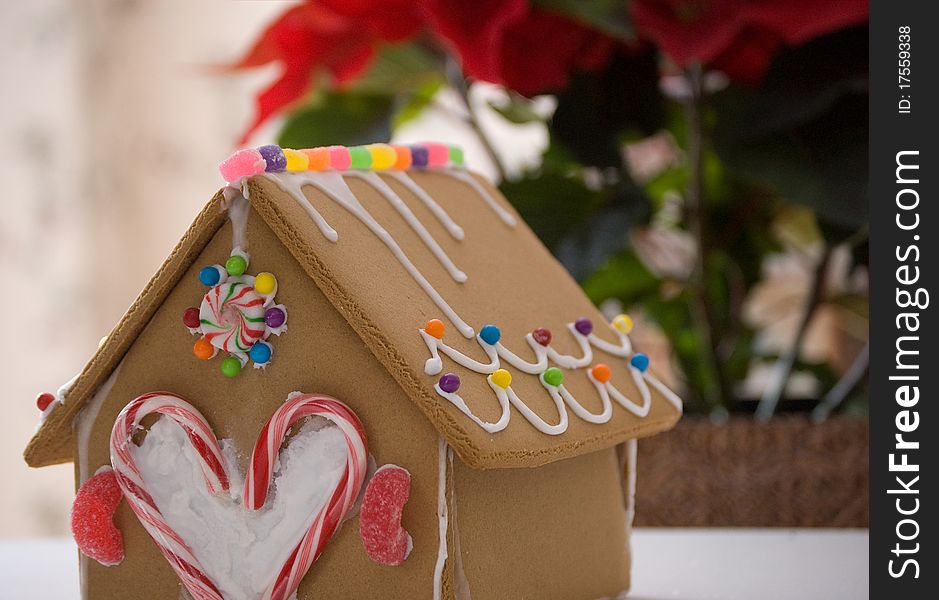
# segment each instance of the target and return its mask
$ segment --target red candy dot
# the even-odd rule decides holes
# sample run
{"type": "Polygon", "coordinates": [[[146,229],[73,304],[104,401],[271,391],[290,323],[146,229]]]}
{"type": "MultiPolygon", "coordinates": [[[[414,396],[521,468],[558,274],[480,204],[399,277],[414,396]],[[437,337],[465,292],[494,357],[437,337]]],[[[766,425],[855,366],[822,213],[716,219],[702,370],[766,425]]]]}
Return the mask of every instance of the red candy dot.
{"type": "Polygon", "coordinates": [[[542,328],[537,328],[532,331],[532,336],[535,341],[541,345],[545,347],[549,345],[552,339],[552,334],[548,329],[542,328]]]}
{"type": "Polygon", "coordinates": [[[36,403],[37,407],[40,411],[45,411],[55,400],[55,396],[52,394],[47,392],[39,394],[36,399],[36,403]]]}
{"type": "Polygon", "coordinates": [[[190,307],[185,310],[183,316],[183,322],[185,326],[192,329],[200,327],[200,312],[198,308],[194,307],[190,307]]]}
{"type": "Polygon", "coordinates": [[[401,524],[402,512],[409,497],[411,476],[409,472],[403,468],[395,465],[386,465],[378,469],[369,482],[365,491],[360,512],[359,532],[367,555],[375,562],[382,565],[393,566],[401,564],[409,555],[412,545],[411,537],[401,524]]]}
{"type": "Polygon", "coordinates": [[[77,545],[83,554],[106,566],[116,565],[123,561],[124,555],[123,539],[120,531],[113,522],[113,516],[122,499],[122,493],[118,485],[113,469],[109,467],[102,470],[89,479],[80,487],[73,504],[71,516],[71,530],[77,545]]]}
{"type": "Polygon", "coordinates": [[[611,370],[609,366],[603,363],[599,363],[592,368],[591,373],[595,380],[601,383],[606,383],[611,377],[611,370]]]}

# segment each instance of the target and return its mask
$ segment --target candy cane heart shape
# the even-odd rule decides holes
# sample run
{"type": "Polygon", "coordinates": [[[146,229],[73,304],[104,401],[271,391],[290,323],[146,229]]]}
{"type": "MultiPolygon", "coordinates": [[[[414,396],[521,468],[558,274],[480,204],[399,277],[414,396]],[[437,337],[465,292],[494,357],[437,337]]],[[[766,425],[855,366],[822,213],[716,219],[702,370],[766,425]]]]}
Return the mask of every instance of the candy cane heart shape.
{"type": "MultiPolygon", "coordinates": [[[[367,467],[367,446],[363,428],[355,414],[342,402],[324,395],[299,394],[290,398],[275,411],[257,438],[245,484],[244,505],[247,510],[256,510],[262,507],[268,494],[278,453],[291,426],[303,417],[320,416],[335,424],[343,433],[347,443],[346,467],[330,493],[328,502],[315,514],[309,527],[262,596],[262,600],[286,600],[296,589],[308,570],[319,556],[353,505],[362,487],[367,467]]],[[[169,392],[154,392],[139,397],[127,405],[118,416],[111,433],[111,461],[120,487],[134,512],[195,600],[225,600],[187,544],[168,524],[151,496],[130,452],[132,437],[147,415],[157,413],[173,419],[186,433],[199,458],[206,486],[211,493],[228,491],[230,485],[217,439],[203,416],[183,398],[169,392]]]]}
{"type": "Polygon", "coordinates": [[[337,426],[344,434],[348,449],[346,468],[333,490],[327,503],[315,516],[311,525],[284,564],[273,583],[262,598],[266,600],[286,600],[296,589],[310,567],[320,555],[335,532],[356,501],[363,484],[367,468],[367,446],[363,427],[354,413],[343,403],[331,397],[317,394],[298,394],[288,399],[272,416],[259,434],[252,457],[243,495],[245,509],[256,510],[263,506],[268,493],[275,462],[280,448],[291,425],[302,418],[310,416],[323,417],[337,426]]]}

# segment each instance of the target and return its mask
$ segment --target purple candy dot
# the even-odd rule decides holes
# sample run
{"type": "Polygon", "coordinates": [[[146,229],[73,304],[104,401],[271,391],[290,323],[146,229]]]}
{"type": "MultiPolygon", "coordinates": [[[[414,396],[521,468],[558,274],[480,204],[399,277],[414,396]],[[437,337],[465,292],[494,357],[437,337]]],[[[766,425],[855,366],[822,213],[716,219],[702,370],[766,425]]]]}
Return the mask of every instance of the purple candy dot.
{"type": "Polygon", "coordinates": [[[272,328],[278,328],[284,324],[286,317],[285,312],[279,308],[273,307],[266,310],[264,318],[266,325],[272,328]]]}
{"type": "Polygon", "coordinates": [[[265,172],[282,172],[286,170],[286,158],[282,150],[279,146],[271,144],[259,147],[258,151],[266,163],[265,172]]]}
{"type": "Polygon", "coordinates": [[[460,379],[455,373],[446,373],[439,379],[438,384],[441,390],[447,393],[454,393],[460,388],[460,379]]]}
{"type": "Polygon", "coordinates": [[[583,317],[576,320],[574,325],[576,330],[583,335],[591,335],[593,328],[593,323],[588,319],[583,317]]]}
{"type": "Polygon", "coordinates": [[[429,156],[429,152],[427,148],[423,146],[416,146],[410,146],[412,161],[412,166],[420,168],[428,166],[429,156]]]}

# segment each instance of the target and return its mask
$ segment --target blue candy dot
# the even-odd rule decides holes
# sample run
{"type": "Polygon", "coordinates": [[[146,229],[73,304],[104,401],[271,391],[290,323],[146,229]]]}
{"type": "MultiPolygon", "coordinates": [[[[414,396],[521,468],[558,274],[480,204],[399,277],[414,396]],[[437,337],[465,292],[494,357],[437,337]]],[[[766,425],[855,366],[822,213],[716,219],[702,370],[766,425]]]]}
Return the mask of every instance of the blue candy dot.
{"type": "Polygon", "coordinates": [[[250,348],[249,355],[252,361],[259,364],[267,363],[271,359],[272,351],[270,345],[264,342],[257,342],[250,348]]]}
{"type": "Polygon", "coordinates": [[[491,325],[486,325],[480,330],[479,336],[485,343],[492,345],[496,344],[501,339],[501,333],[498,327],[491,325]]]}
{"type": "Polygon", "coordinates": [[[221,276],[218,269],[214,266],[207,266],[200,270],[198,278],[202,284],[208,286],[214,286],[219,283],[221,276]]]}
{"type": "Polygon", "coordinates": [[[630,364],[641,372],[645,372],[648,368],[650,363],[649,357],[643,353],[635,353],[630,359],[630,364]]]}

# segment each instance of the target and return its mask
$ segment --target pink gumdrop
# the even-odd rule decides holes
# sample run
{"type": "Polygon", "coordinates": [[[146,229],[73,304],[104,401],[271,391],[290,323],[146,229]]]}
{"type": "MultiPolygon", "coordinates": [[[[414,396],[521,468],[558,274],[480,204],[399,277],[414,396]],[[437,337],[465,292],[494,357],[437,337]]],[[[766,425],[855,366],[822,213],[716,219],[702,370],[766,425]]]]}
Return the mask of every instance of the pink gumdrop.
{"type": "Polygon", "coordinates": [[[243,177],[248,177],[265,171],[266,162],[258,150],[253,149],[244,149],[237,151],[219,165],[219,170],[223,178],[227,182],[231,182],[243,177]]]}
{"type": "Polygon", "coordinates": [[[351,156],[348,148],[343,146],[331,146],[328,148],[330,159],[330,168],[334,170],[348,170],[351,165],[351,156]]]}
{"type": "Polygon", "coordinates": [[[366,487],[360,511],[359,531],[366,553],[370,559],[381,565],[394,566],[401,564],[408,556],[412,548],[411,537],[401,524],[402,512],[409,497],[411,476],[407,469],[394,465],[384,465],[376,471],[366,487]]]}
{"type": "Polygon", "coordinates": [[[446,145],[437,143],[427,143],[423,145],[427,148],[428,154],[428,167],[436,168],[447,167],[449,160],[449,150],[446,145]]]}
{"type": "Polygon", "coordinates": [[[119,505],[123,496],[112,469],[108,467],[101,470],[81,485],[74,501],[71,514],[71,530],[77,545],[83,554],[106,566],[117,565],[123,561],[124,551],[122,534],[113,521],[113,516],[119,505]]]}

